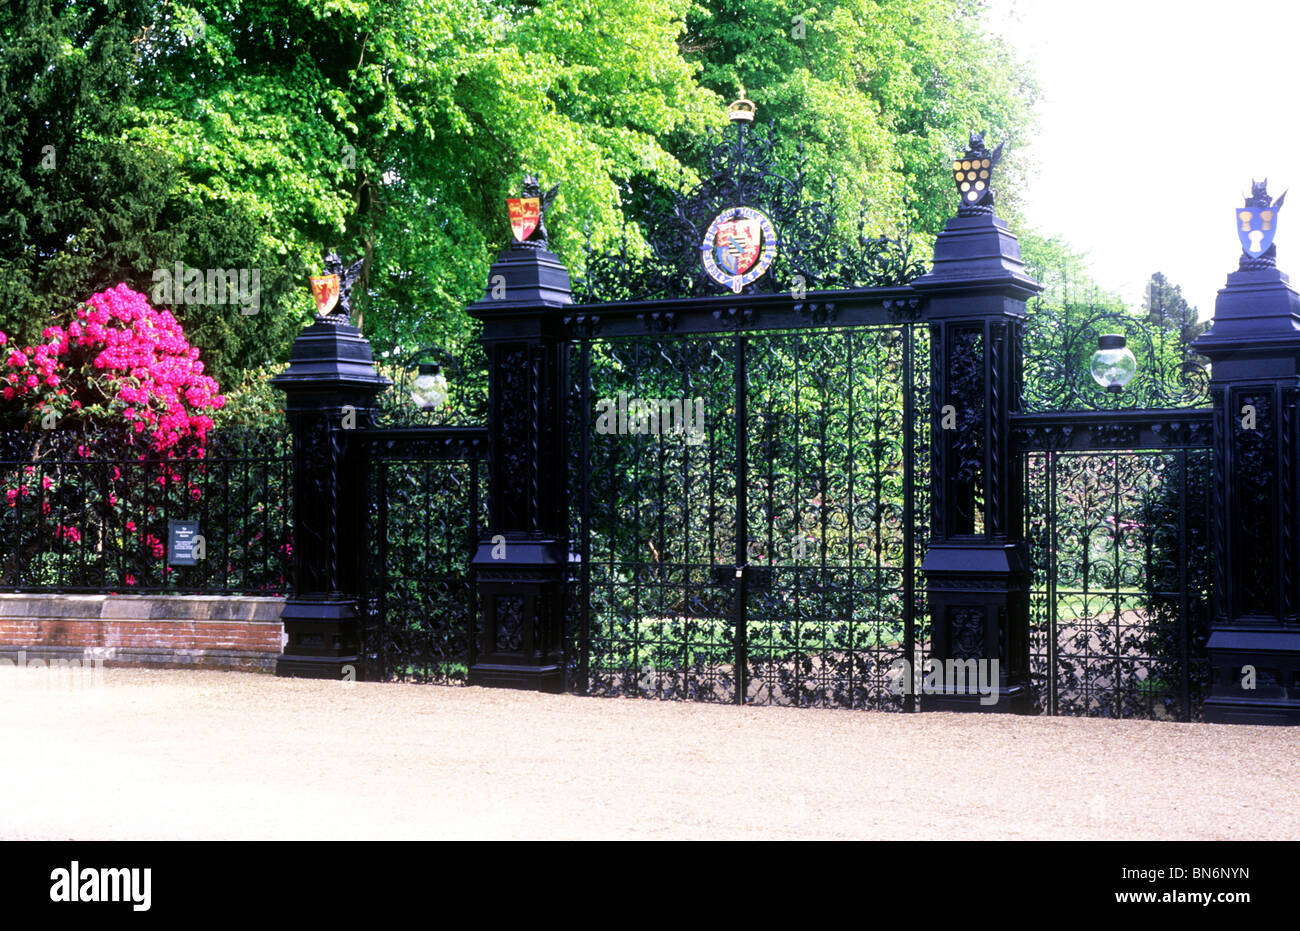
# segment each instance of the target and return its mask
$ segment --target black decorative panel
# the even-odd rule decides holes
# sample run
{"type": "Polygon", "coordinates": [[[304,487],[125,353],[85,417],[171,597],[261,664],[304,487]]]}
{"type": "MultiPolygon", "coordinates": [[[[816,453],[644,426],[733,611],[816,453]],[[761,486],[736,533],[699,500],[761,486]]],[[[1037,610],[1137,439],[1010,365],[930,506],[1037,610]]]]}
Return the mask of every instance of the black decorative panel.
{"type": "Polygon", "coordinates": [[[1206,653],[1212,568],[1210,547],[1211,457],[1209,449],[1169,451],[1032,452],[1025,455],[1025,524],[1033,573],[1030,603],[1031,673],[1040,710],[1055,714],[1198,721],[1211,676],[1206,653]]]}
{"type": "Polygon", "coordinates": [[[1264,388],[1238,388],[1231,392],[1233,401],[1226,413],[1231,441],[1233,523],[1230,529],[1235,574],[1233,616],[1278,615],[1280,606],[1277,567],[1279,502],[1277,496],[1278,481],[1276,403],[1272,386],[1264,388]]]}
{"type": "Polygon", "coordinates": [[[985,608],[978,606],[950,607],[947,612],[948,617],[949,655],[955,659],[973,659],[986,658],[985,639],[985,608]]]}
{"type": "Polygon", "coordinates": [[[945,445],[945,507],[944,528],[948,536],[982,534],[985,529],[985,493],[986,415],[984,334],[982,325],[960,326],[950,324],[945,327],[947,342],[946,394],[936,400],[939,429],[937,435],[939,442],[945,445]]]}

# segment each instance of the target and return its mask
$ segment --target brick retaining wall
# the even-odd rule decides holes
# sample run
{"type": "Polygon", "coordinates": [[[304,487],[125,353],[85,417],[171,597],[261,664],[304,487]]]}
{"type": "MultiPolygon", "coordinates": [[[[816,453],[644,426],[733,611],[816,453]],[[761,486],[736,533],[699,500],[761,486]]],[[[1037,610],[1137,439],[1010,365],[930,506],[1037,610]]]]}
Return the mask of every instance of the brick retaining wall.
{"type": "Polygon", "coordinates": [[[280,616],[283,598],[228,596],[16,594],[0,594],[0,658],[16,659],[21,651],[29,659],[101,659],[105,666],[189,666],[272,672],[285,640],[280,616]]]}

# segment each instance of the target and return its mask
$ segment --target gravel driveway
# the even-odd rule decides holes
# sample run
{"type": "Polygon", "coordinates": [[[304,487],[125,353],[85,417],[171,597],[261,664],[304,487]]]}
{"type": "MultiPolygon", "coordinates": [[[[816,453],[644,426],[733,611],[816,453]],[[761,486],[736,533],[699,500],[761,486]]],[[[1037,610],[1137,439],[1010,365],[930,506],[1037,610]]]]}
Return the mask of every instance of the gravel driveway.
{"type": "Polygon", "coordinates": [[[472,688],[288,680],[244,673],[110,669],[98,687],[57,686],[40,670],[11,670],[0,688],[0,838],[779,838],[962,839],[1017,838],[1182,839],[1300,839],[1300,729],[990,715],[898,714],[587,698],[472,688]]]}

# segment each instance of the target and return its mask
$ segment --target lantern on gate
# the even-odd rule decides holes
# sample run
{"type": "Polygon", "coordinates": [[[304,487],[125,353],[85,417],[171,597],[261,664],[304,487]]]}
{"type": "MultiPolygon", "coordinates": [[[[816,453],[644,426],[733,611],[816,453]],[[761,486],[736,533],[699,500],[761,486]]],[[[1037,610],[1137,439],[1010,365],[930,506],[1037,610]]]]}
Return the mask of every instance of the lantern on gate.
{"type": "Polygon", "coordinates": [[[437,410],[447,405],[449,394],[449,387],[446,377],[441,373],[439,364],[429,363],[420,363],[419,373],[414,381],[411,397],[413,402],[422,410],[437,410]]]}
{"type": "Polygon", "coordinates": [[[1134,354],[1126,347],[1126,336],[1118,334],[1099,335],[1097,349],[1093,354],[1090,365],[1090,371],[1093,378],[1100,386],[1111,392],[1120,393],[1136,374],[1137,363],[1134,354]]]}

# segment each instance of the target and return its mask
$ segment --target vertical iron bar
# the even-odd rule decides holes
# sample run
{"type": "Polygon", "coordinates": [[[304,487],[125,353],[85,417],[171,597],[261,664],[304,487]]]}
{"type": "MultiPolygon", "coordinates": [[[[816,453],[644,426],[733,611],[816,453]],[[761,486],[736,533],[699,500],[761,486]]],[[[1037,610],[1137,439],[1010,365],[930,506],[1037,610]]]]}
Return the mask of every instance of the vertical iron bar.
{"type": "Polygon", "coordinates": [[[468,558],[469,610],[466,626],[468,667],[472,667],[477,664],[477,647],[476,626],[478,615],[478,606],[476,576],[476,569],[473,564],[473,557],[480,539],[479,513],[480,503],[479,486],[483,471],[481,453],[476,447],[469,460],[469,478],[470,494],[468,527],[469,533],[466,550],[468,558]]]}
{"type": "MultiPolygon", "coordinates": [[[[262,483],[261,494],[261,500],[263,504],[263,551],[259,564],[266,567],[268,575],[274,563],[275,555],[267,551],[267,547],[271,545],[270,540],[279,538],[278,532],[273,536],[271,532],[274,520],[272,500],[269,492],[271,465],[269,459],[262,458],[257,461],[260,467],[262,483]]],[[[245,577],[242,584],[246,590],[250,588],[250,581],[245,577]]],[[[246,500],[242,509],[247,510],[246,500]]],[[[204,500],[207,500],[205,491],[204,500]]]]}
{"type": "MultiPolygon", "coordinates": [[[[857,590],[859,568],[856,557],[857,546],[856,525],[856,478],[854,441],[857,435],[852,426],[855,422],[856,383],[854,377],[857,367],[855,348],[859,345],[853,330],[844,331],[847,364],[846,373],[848,393],[847,427],[847,458],[845,463],[848,507],[846,567],[842,571],[847,572],[851,590],[857,590]]],[[[858,658],[856,654],[858,646],[858,630],[851,617],[847,621],[849,659],[847,664],[848,672],[847,692],[850,708],[855,707],[858,658]]]]}
{"type": "Polygon", "coordinates": [[[1057,611],[1057,549],[1058,545],[1057,526],[1057,473],[1058,463],[1056,451],[1049,450],[1045,453],[1048,483],[1046,507],[1047,527],[1047,618],[1048,624],[1046,702],[1047,715],[1058,714],[1057,689],[1058,638],[1057,611]]]}
{"type": "Polygon", "coordinates": [[[1120,484],[1121,480],[1120,457],[1117,451],[1112,458],[1112,466],[1114,479],[1113,490],[1114,537],[1113,545],[1114,561],[1112,573],[1114,580],[1114,592],[1113,599],[1115,630],[1114,672],[1113,676],[1115,708],[1116,717],[1123,717],[1121,646],[1123,644],[1121,598],[1121,581],[1122,575],[1121,542],[1122,525],[1120,510],[1120,484]]]}
{"type": "Polygon", "coordinates": [[[381,461],[378,465],[378,487],[376,492],[375,509],[378,519],[378,596],[376,604],[376,618],[372,628],[376,646],[375,653],[381,681],[389,678],[388,653],[387,598],[389,589],[388,574],[388,516],[389,502],[387,482],[388,474],[388,463],[381,461]]]}
{"type": "MultiPolygon", "coordinates": [[[[913,394],[913,325],[903,325],[903,447],[904,451],[903,474],[903,535],[904,639],[904,657],[907,662],[906,669],[910,669],[915,661],[915,599],[914,518],[914,465],[913,461],[915,440],[913,419],[915,415],[915,400],[913,394]]],[[[904,683],[904,707],[909,713],[916,710],[915,696],[911,687],[913,682],[904,683]]]]}
{"type": "MultiPolygon", "coordinates": [[[[631,561],[632,654],[632,677],[634,692],[638,697],[644,697],[641,686],[643,617],[641,584],[642,568],[645,564],[645,555],[639,539],[642,526],[642,499],[638,491],[643,487],[641,444],[633,439],[631,443],[632,459],[631,473],[633,484],[632,488],[633,514],[631,525],[635,529],[632,534],[633,551],[628,554],[631,561]]],[[[645,354],[645,341],[637,341],[632,348],[632,383],[628,403],[630,409],[632,398],[640,398],[641,376],[645,354]]],[[[629,409],[629,434],[632,429],[632,417],[629,409]]]]}
{"type": "Polygon", "coordinates": [[[581,614],[579,638],[579,660],[578,689],[581,694],[589,694],[590,621],[591,603],[590,574],[590,520],[591,508],[590,485],[591,461],[590,439],[591,429],[590,419],[592,406],[590,396],[591,342],[585,339],[581,341],[579,374],[580,380],[580,404],[582,412],[581,455],[579,466],[581,489],[580,518],[580,566],[581,580],[580,584],[581,614]]]}
{"type": "Polygon", "coordinates": [[[736,563],[739,573],[735,581],[735,662],[736,704],[744,704],[747,696],[748,678],[748,651],[746,621],[746,604],[748,568],[747,507],[747,452],[745,440],[747,433],[746,337],[737,333],[734,340],[735,443],[736,563]]]}
{"type": "Polygon", "coordinates": [[[1178,550],[1179,582],[1179,605],[1178,622],[1181,662],[1181,680],[1180,684],[1182,712],[1181,719],[1185,722],[1191,722],[1190,693],[1190,648],[1187,539],[1188,529],[1187,500],[1188,466],[1188,452],[1184,449],[1178,451],[1177,456],[1179,467],[1178,471],[1180,484],[1178,517],[1179,523],[1178,550]]]}

